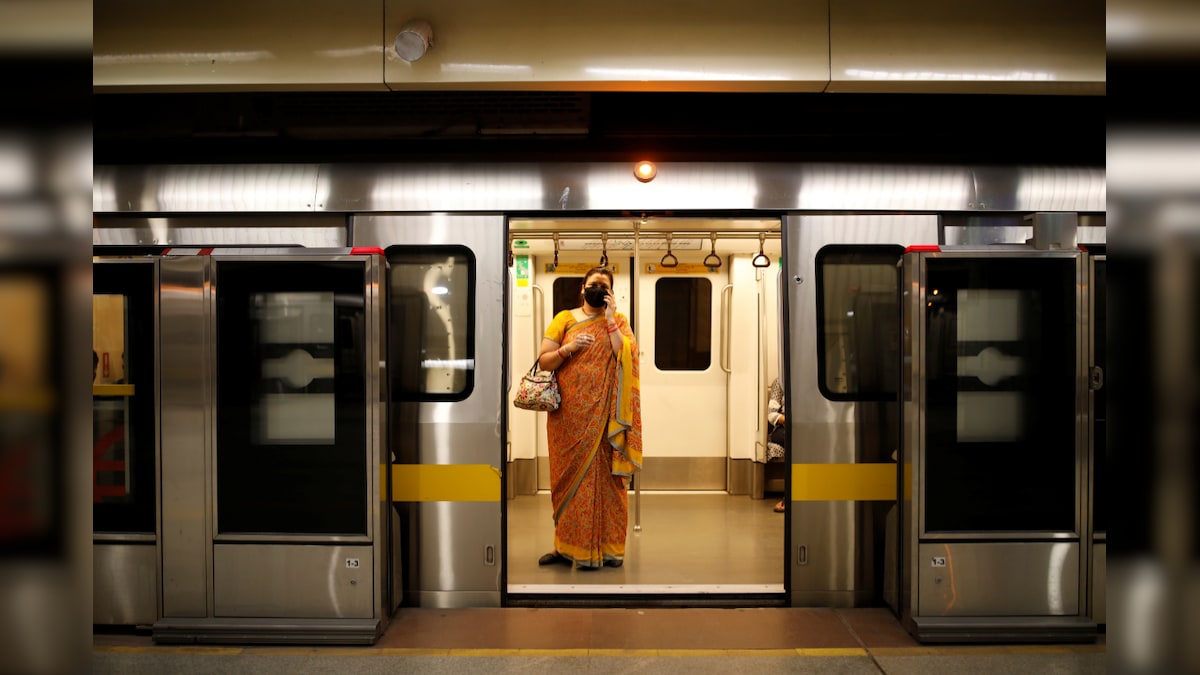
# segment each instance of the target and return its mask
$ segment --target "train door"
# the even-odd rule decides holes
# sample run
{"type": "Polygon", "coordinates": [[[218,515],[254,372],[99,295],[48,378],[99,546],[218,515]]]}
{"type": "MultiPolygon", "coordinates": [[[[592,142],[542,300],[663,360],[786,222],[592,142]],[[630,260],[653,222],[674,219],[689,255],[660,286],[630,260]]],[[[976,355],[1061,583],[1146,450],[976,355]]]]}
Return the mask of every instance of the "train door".
{"type": "Polygon", "coordinates": [[[896,344],[899,290],[896,265],[907,245],[938,242],[938,218],[932,215],[827,215],[789,217],[784,221],[787,252],[783,292],[788,306],[789,361],[786,381],[791,467],[788,571],[792,605],[846,607],[879,604],[886,570],[894,569],[896,534],[887,542],[887,522],[897,523],[897,433],[896,376],[899,366],[896,344]]]}
{"type": "MultiPolygon", "coordinates": [[[[606,259],[613,276],[619,311],[631,317],[639,348],[644,463],[629,493],[629,531],[623,568],[585,577],[564,566],[539,567],[537,560],[554,546],[554,522],[550,503],[546,414],[514,409],[509,391],[509,470],[515,477],[507,504],[508,602],[533,606],[550,602],[623,603],[611,594],[632,594],[647,603],[678,601],[678,596],[694,594],[698,602],[729,602],[731,592],[742,603],[775,603],[782,598],[784,518],[767,502],[750,494],[757,447],[765,438],[766,400],[770,361],[778,359],[777,270],[764,270],[760,231],[778,231],[779,220],[663,219],[640,223],[651,231],[631,232],[629,221],[557,220],[509,222],[512,247],[511,362],[514,381],[534,360],[542,333],[558,310],[578,305],[580,284],[587,271],[606,259]]],[[[772,261],[779,255],[778,238],[771,237],[772,261]]]]}
{"type": "Polygon", "coordinates": [[[502,562],[502,470],[504,409],[500,395],[505,386],[505,264],[504,221],[497,216],[427,215],[366,215],[353,217],[353,244],[384,249],[387,265],[388,344],[386,354],[389,442],[386,460],[401,547],[391,555],[400,563],[393,571],[405,603],[425,607],[499,606],[502,562]]]}
{"type": "Polygon", "coordinates": [[[383,578],[387,540],[379,471],[383,419],[378,365],[381,361],[381,283],[383,262],[378,252],[343,249],[172,249],[160,260],[162,453],[160,461],[162,538],[161,614],[153,629],[156,641],[278,641],[373,642],[387,625],[383,578]]]}
{"type": "Polygon", "coordinates": [[[93,622],[99,624],[150,625],[157,617],[156,454],[156,406],[157,258],[97,259],[93,266],[93,425],[92,466],[93,540],[93,622]]]}

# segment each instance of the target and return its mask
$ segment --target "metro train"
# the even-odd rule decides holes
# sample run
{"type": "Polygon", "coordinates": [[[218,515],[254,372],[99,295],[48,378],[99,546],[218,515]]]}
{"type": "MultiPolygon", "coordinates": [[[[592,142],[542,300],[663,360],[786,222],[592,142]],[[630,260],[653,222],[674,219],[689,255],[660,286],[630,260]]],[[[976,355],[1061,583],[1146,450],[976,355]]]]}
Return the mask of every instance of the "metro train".
{"type": "Polygon", "coordinates": [[[94,177],[94,623],[149,627],[158,641],[372,642],[398,607],[585,606],[890,606],[920,639],[1069,638],[1104,625],[1103,372],[1105,172],[1097,167],[669,162],[646,182],[621,162],[433,165],[321,164],[96,166],[94,177]],[[630,491],[630,548],[624,567],[587,576],[535,564],[552,542],[544,414],[514,408],[513,392],[554,313],[576,301],[584,270],[600,263],[613,270],[619,309],[631,318],[641,354],[645,462],[630,491]],[[782,459],[767,457],[767,388],[778,377],[785,391],[788,443],[782,459]]]}

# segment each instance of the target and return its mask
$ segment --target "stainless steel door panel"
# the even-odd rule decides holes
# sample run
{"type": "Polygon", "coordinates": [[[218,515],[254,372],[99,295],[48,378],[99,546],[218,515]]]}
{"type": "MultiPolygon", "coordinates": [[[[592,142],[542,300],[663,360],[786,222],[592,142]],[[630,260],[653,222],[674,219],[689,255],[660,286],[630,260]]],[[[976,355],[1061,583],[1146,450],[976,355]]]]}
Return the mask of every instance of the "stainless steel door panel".
{"type": "Polygon", "coordinates": [[[159,540],[162,558],[162,617],[205,617],[208,611],[207,588],[210,537],[204,505],[209,503],[206,481],[209,465],[209,449],[205,439],[211,432],[210,402],[212,365],[205,292],[207,259],[202,257],[163,258],[160,265],[161,487],[159,540]]]}
{"type": "Polygon", "coordinates": [[[421,504],[419,520],[421,545],[418,553],[419,587],[418,597],[420,606],[454,608],[488,606],[498,606],[501,574],[500,502],[429,502],[421,504]]]}
{"type": "MultiPolygon", "coordinates": [[[[505,224],[502,216],[451,216],[443,214],[356,216],[353,225],[353,246],[411,246],[415,247],[464,246],[473,254],[475,268],[474,317],[473,385],[463,400],[418,402],[394,407],[393,412],[416,422],[415,441],[406,433],[392,437],[393,451],[402,462],[423,465],[486,465],[496,469],[497,482],[505,469],[503,423],[507,374],[504,359],[506,340],[503,299],[507,285],[505,224]],[[397,447],[407,442],[417,447],[397,447]]],[[[421,606],[452,607],[499,605],[501,584],[501,505],[498,498],[479,501],[412,501],[412,496],[394,495],[402,518],[414,532],[409,533],[410,550],[406,551],[406,588],[421,606]]],[[[406,330],[401,318],[388,331],[406,330]]]]}
{"type": "Polygon", "coordinates": [[[158,574],[157,569],[157,551],[154,544],[106,543],[96,542],[92,548],[93,594],[92,623],[97,624],[130,625],[149,625],[155,621],[157,613],[158,574]]]}
{"type": "Polygon", "coordinates": [[[369,546],[234,545],[214,545],[214,616],[220,617],[355,618],[373,618],[374,571],[373,548],[369,546]]]}
{"type": "MultiPolygon", "coordinates": [[[[882,404],[830,401],[819,391],[816,337],[816,253],[829,244],[886,244],[905,245],[937,242],[937,216],[792,216],[785,218],[785,271],[782,290],[789,308],[787,332],[790,365],[786,380],[789,431],[793,440],[791,464],[846,464],[891,462],[893,447],[866,444],[855,421],[868,412],[860,407],[882,404]]],[[[858,509],[875,503],[854,501],[852,494],[844,501],[792,501],[789,557],[792,604],[850,606],[861,598],[869,602],[874,591],[869,558],[854,553],[882,545],[882,534],[863,527],[873,519],[859,517],[858,509]]]]}
{"type": "Polygon", "coordinates": [[[1069,616],[1079,614],[1079,565],[1080,545],[1076,542],[1046,543],[1025,542],[1021,543],[988,543],[920,544],[917,557],[918,609],[914,614],[925,616],[1069,616]]]}
{"type": "Polygon", "coordinates": [[[790,587],[794,605],[803,606],[854,607],[858,586],[856,560],[856,503],[852,501],[810,501],[792,503],[792,521],[805,523],[803,528],[793,528],[789,557],[791,569],[790,587]]]}
{"type": "Polygon", "coordinates": [[[818,389],[815,322],[816,310],[815,255],[822,247],[832,244],[891,244],[902,245],[937,242],[937,220],[935,216],[793,216],[786,219],[787,275],[784,286],[790,309],[788,332],[791,357],[787,381],[789,414],[787,419],[795,436],[814,440],[792,447],[793,463],[848,463],[863,460],[855,445],[854,420],[856,404],[827,400],[818,389]]]}

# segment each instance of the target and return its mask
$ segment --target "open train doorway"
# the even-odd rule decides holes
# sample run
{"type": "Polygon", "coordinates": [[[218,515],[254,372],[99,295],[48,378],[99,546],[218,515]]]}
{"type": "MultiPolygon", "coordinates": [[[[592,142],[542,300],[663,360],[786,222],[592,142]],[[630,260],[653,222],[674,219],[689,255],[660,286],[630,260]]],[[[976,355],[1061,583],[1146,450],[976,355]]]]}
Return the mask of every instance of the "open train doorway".
{"type": "Polygon", "coordinates": [[[783,495],[782,467],[768,466],[767,417],[770,382],[779,375],[782,350],[779,327],[780,221],[774,218],[639,218],[631,219],[509,219],[511,253],[508,357],[511,388],[508,395],[506,579],[508,604],[527,605],[707,603],[737,605],[784,604],[785,515],[774,508],[783,495]],[[643,463],[629,487],[627,539],[621,566],[589,570],[562,564],[539,565],[539,559],[556,548],[547,413],[522,410],[510,404],[521,376],[535,362],[544,334],[559,312],[579,307],[586,273],[600,265],[611,271],[617,311],[626,316],[633,330],[639,360],[643,463]]]}

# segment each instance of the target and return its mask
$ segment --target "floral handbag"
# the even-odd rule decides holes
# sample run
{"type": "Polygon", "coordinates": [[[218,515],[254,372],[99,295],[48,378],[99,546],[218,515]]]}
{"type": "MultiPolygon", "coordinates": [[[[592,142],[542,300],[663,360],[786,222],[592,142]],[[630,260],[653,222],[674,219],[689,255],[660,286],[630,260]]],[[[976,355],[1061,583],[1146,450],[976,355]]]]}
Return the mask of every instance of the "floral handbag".
{"type": "Polygon", "coordinates": [[[561,398],[555,371],[539,370],[537,358],[527,373],[523,376],[514,400],[514,405],[521,409],[537,411],[554,411],[560,406],[561,398]]]}

